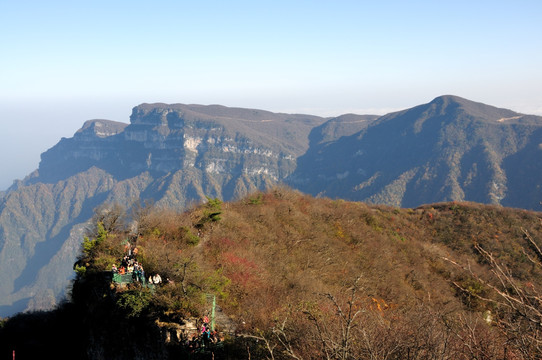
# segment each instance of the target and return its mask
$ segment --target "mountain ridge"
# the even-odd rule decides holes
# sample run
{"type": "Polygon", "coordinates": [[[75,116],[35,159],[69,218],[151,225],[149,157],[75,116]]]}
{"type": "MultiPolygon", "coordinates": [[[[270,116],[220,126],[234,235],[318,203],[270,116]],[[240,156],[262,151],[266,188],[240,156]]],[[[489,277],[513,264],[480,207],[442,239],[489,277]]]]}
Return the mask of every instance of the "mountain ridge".
{"type": "MultiPolygon", "coordinates": [[[[539,133],[542,124],[542,117],[521,114],[464,99],[456,96],[442,96],[428,103],[380,117],[364,130],[327,145],[325,151],[308,152],[298,159],[298,166],[290,178],[290,183],[301,190],[313,194],[406,207],[448,200],[470,200],[485,203],[502,203],[508,206],[535,208],[538,204],[525,198],[507,197],[507,176],[514,177],[514,172],[509,170],[507,159],[527,147],[529,142],[542,143],[539,133]]],[[[529,161],[533,161],[537,154],[531,154],[529,161]]]]}

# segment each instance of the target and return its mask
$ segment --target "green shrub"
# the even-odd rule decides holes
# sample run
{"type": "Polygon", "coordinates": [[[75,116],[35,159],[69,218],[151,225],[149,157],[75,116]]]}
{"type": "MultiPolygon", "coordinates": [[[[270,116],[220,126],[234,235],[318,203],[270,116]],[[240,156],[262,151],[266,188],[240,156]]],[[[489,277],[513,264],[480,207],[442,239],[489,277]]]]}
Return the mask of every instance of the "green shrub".
{"type": "Polygon", "coordinates": [[[181,233],[184,240],[188,245],[194,246],[198,244],[200,240],[200,238],[196,235],[191,232],[190,228],[186,227],[187,226],[182,226],[180,229],[180,233],[181,233]]]}
{"type": "Polygon", "coordinates": [[[86,273],[87,268],[85,266],[81,266],[76,264],[74,268],[74,270],[79,277],[83,277],[86,273]]]}
{"type": "Polygon", "coordinates": [[[99,244],[100,244],[107,238],[108,234],[104,227],[103,223],[98,222],[96,226],[96,231],[95,238],[90,238],[86,236],[84,237],[83,246],[83,252],[86,257],[93,257],[95,254],[95,250],[99,244]]]}
{"type": "Polygon", "coordinates": [[[120,293],[117,299],[116,304],[119,308],[125,311],[128,317],[136,317],[140,315],[149,305],[152,298],[152,295],[150,291],[146,289],[138,290],[140,289],[134,289],[132,290],[128,290],[120,293]]]}
{"type": "Polygon", "coordinates": [[[248,204],[251,205],[259,205],[263,203],[263,197],[261,193],[258,193],[256,197],[250,198],[249,197],[248,204]]]}
{"type": "Polygon", "coordinates": [[[222,201],[217,198],[211,199],[210,197],[206,197],[208,201],[205,205],[204,212],[203,210],[203,215],[200,219],[196,225],[196,227],[200,228],[204,226],[208,222],[217,222],[221,220],[222,209],[221,208],[222,201]]]}

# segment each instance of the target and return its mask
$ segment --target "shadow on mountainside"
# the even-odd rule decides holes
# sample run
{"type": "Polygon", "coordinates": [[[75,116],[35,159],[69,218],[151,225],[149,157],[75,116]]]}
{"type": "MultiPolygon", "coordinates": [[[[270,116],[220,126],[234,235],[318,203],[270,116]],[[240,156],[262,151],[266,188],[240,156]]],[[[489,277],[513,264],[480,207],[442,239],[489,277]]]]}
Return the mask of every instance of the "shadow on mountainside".
{"type": "Polygon", "coordinates": [[[75,224],[84,223],[88,221],[92,216],[95,208],[106,200],[108,193],[101,193],[85,201],[83,205],[80,213],[76,218],[72,219],[60,230],[58,234],[50,238],[47,236],[46,240],[36,245],[34,255],[28,261],[26,266],[21,274],[14,282],[14,293],[27,286],[31,286],[37,279],[39,271],[47,265],[51,260],[60,250],[70,235],[72,229],[75,224]]]}
{"type": "Polygon", "coordinates": [[[0,306],[0,318],[3,317],[7,317],[17,313],[23,312],[27,307],[30,299],[29,298],[25,298],[15,302],[10,305],[4,305],[0,306]]]}

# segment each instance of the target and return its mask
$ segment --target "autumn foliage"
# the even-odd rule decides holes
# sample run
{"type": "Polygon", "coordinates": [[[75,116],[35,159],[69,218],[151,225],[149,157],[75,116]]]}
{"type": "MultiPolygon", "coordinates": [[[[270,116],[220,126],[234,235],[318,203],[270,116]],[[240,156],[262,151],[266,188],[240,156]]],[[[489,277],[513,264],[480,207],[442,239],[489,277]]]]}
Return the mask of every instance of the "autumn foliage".
{"type": "MultiPolygon", "coordinates": [[[[537,359],[542,355],[537,345],[539,326],[521,322],[521,307],[506,307],[499,292],[505,284],[495,271],[496,264],[506,270],[518,293],[535,298],[541,285],[541,267],[536,265],[542,258],[535,245],[542,244],[542,217],[539,213],[472,203],[443,203],[405,209],[307,196],[286,188],[278,187],[228,204],[213,198],[184,212],[147,205],[126,216],[135,226],[105,230],[103,225],[96,226],[95,235],[88,238],[79,262],[79,282],[87,282],[90,274],[104,272],[124,254],[127,239],[139,251],[138,258],[148,275],[158,273],[168,282],[151,293],[143,293],[144,302],[132,302],[140,288],[116,289],[112,297],[125,311],[137,309],[137,316],[180,323],[188,318],[201,316],[210,310],[205,296],[215,295],[219,306],[235,326],[227,334],[227,358],[291,359],[537,359]],[[518,339],[519,330],[525,330],[528,336],[518,339]]],[[[225,331],[224,324],[217,322],[217,329],[225,331]]]]}

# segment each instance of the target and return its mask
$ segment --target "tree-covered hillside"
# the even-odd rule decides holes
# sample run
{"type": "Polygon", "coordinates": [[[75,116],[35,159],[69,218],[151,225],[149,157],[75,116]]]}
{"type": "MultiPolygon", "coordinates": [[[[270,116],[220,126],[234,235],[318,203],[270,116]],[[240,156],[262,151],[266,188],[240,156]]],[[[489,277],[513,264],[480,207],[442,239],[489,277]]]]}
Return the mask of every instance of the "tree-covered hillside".
{"type": "Polygon", "coordinates": [[[226,204],[215,198],[184,213],[147,204],[127,211],[117,205],[98,208],[74,268],[77,274],[69,300],[51,312],[21,314],[3,321],[0,330],[1,359],[16,351],[20,360],[54,352],[57,358],[124,359],[204,358],[245,359],[533,359],[540,358],[540,309],[542,218],[540,213],[469,203],[441,203],[413,209],[404,209],[338,200],[318,199],[283,188],[275,188],[226,204]],[[122,280],[110,270],[131,259],[143,267],[144,279],[122,280]],[[201,326],[206,316],[214,321],[217,342],[202,339],[201,326]],[[157,273],[163,282],[149,284],[157,273]],[[213,315],[212,298],[217,302],[213,315]]]}

